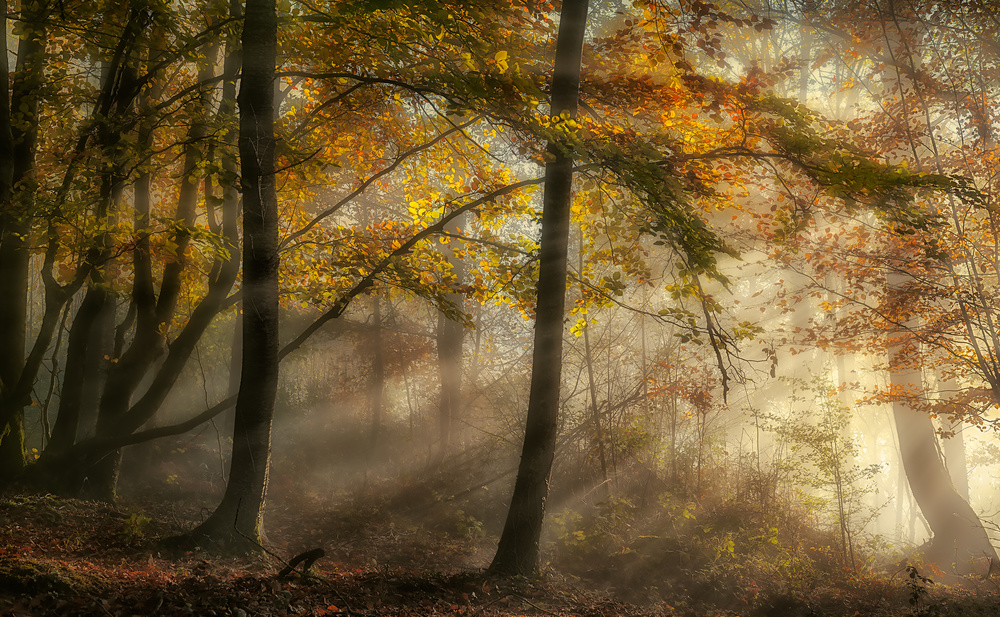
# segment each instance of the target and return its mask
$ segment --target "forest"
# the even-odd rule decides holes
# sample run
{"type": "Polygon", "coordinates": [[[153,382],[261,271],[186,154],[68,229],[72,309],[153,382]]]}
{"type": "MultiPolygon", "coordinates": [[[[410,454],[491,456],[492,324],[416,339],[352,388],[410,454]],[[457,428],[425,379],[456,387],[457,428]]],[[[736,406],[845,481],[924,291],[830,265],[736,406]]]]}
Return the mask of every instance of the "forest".
{"type": "Polygon", "coordinates": [[[1000,606],[1000,324],[1000,73],[1000,5],[990,0],[6,0],[0,131],[0,612],[5,616],[253,615],[680,616],[997,615],[1000,606]]]}

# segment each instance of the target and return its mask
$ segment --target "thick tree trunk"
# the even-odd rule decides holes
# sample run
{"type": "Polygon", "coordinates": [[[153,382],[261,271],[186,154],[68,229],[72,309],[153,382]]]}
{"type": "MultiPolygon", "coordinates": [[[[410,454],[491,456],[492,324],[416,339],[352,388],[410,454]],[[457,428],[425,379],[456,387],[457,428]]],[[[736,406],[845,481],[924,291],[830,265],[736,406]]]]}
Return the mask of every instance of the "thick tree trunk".
{"type": "Polygon", "coordinates": [[[243,36],[243,71],[239,98],[240,120],[240,152],[244,201],[243,299],[244,303],[242,375],[236,410],[230,478],[221,504],[206,522],[191,532],[192,539],[233,552],[254,552],[259,550],[271,448],[271,425],[278,378],[278,241],[277,203],[274,167],[274,96],[273,89],[276,55],[277,20],[274,0],[247,0],[243,36]]]}
{"type": "Polygon", "coordinates": [[[933,537],[925,557],[929,561],[948,571],[965,574],[974,572],[973,560],[997,562],[997,554],[988,537],[977,514],[955,488],[937,450],[936,435],[930,418],[926,413],[909,409],[905,404],[897,402],[893,406],[893,413],[900,444],[904,470],[915,500],[933,533],[933,537]]]}
{"type": "MultiPolygon", "coordinates": [[[[26,316],[29,260],[28,239],[30,234],[35,146],[38,134],[38,95],[42,81],[46,35],[43,6],[37,2],[23,2],[21,28],[13,84],[8,83],[9,71],[6,44],[4,48],[2,91],[5,97],[0,125],[0,243],[0,339],[0,398],[17,384],[24,366],[26,341],[26,316]],[[9,108],[7,102],[8,86],[12,86],[9,108]]],[[[23,402],[20,401],[11,419],[0,431],[0,478],[12,478],[25,467],[23,402]]],[[[6,33],[6,10],[3,29],[6,33]]]]}
{"type": "MultiPolygon", "coordinates": [[[[920,370],[911,366],[908,360],[913,355],[915,343],[906,328],[893,333],[889,341],[890,373],[893,389],[904,396],[893,404],[893,414],[904,471],[916,504],[929,525],[933,535],[924,558],[946,571],[965,575],[974,571],[973,560],[992,563],[997,561],[997,554],[977,514],[955,488],[939,452],[936,433],[930,416],[922,411],[912,409],[905,401],[905,395],[922,396],[924,391],[920,370]]],[[[907,278],[905,274],[890,273],[887,282],[891,294],[903,293],[907,278]]],[[[895,303],[901,305],[903,301],[896,299],[895,303]]],[[[906,314],[899,318],[905,322],[906,314]]]]}
{"type": "MultiPolygon", "coordinates": [[[[522,453],[511,503],[496,554],[489,569],[494,574],[532,576],[538,572],[540,552],[539,544],[549,477],[555,452],[558,420],[571,199],[572,195],[573,157],[562,144],[552,143],[548,146],[551,162],[547,163],[543,207],[531,384],[522,453]]],[[[554,116],[575,115],[578,103],[581,60],[588,7],[588,0],[565,0],[562,5],[552,86],[551,112],[554,116]]]]}

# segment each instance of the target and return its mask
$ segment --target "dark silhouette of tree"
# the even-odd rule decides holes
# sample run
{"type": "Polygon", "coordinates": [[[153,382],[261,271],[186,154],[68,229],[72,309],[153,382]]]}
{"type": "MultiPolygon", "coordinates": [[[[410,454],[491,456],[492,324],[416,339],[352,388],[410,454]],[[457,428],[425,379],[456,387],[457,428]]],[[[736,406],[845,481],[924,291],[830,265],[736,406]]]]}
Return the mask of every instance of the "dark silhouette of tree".
{"type": "Polygon", "coordinates": [[[230,552],[249,552],[259,550],[271,448],[271,428],[278,376],[278,227],[274,156],[274,79],[276,54],[277,22],[275,0],[247,0],[243,36],[243,67],[239,98],[240,123],[239,150],[241,163],[244,212],[243,289],[243,347],[241,381],[235,413],[232,460],[229,481],[221,504],[203,524],[190,533],[197,542],[207,542],[230,552]]]}
{"type": "MultiPolygon", "coordinates": [[[[4,299],[0,304],[0,401],[14,390],[24,367],[29,254],[27,249],[31,223],[31,187],[38,130],[38,99],[45,57],[46,30],[44,4],[38,1],[22,3],[21,28],[13,80],[9,83],[8,57],[5,50],[2,68],[3,93],[11,92],[8,107],[6,97],[0,113],[0,294],[4,299]]],[[[22,399],[10,402],[13,409],[9,420],[0,427],[0,477],[11,478],[23,468],[25,463],[23,406],[26,402],[22,399]]],[[[8,8],[4,2],[5,16],[8,8]]]]}
{"type": "MultiPolygon", "coordinates": [[[[573,155],[564,143],[550,142],[548,149],[550,159],[546,165],[532,366],[532,375],[522,454],[511,502],[497,552],[490,567],[492,573],[504,575],[532,575],[537,572],[539,557],[539,542],[550,473],[555,451],[557,434],[568,251],[568,243],[573,171],[573,155]]],[[[588,7],[588,0],[566,0],[562,5],[551,91],[551,115],[564,120],[575,117],[579,99],[580,70],[588,7]]]]}

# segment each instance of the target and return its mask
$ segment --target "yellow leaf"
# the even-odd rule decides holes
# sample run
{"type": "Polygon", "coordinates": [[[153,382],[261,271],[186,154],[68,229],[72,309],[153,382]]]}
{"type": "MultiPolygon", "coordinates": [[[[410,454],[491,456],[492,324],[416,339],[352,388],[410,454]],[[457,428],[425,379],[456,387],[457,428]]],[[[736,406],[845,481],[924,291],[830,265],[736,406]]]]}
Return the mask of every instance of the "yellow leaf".
{"type": "Polygon", "coordinates": [[[494,58],[496,62],[497,67],[501,73],[505,73],[509,66],[507,62],[508,53],[505,51],[500,51],[495,54],[494,58]]]}

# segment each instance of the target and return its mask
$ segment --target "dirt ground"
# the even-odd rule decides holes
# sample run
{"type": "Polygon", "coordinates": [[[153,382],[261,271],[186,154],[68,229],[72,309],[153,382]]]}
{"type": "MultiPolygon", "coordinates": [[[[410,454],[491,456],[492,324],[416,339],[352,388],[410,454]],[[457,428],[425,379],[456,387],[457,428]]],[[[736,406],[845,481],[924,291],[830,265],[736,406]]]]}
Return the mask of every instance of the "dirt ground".
{"type": "Polygon", "coordinates": [[[338,530],[324,529],[322,513],[305,517],[319,524],[302,525],[301,509],[273,509],[268,514],[269,538],[281,539],[268,548],[273,554],[241,559],[213,557],[201,552],[168,553],[161,542],[179,531],[185,523],[175,504],[122,504],[118,506],[46,496],[9,497],[0,501],[0,615],[15,617],[72,615],[113,617],[190,615],[243,617],[281,615],[312,616],[345,615],[481,615],[485,617],[515,615],[640,616],[670,614],[670,607],[638,607],[590,592],[551,575],[540,582],[487,580],[480,570],[457,565],[478,559],[476,546],[450,542],[368,520],[365,530],[350,529],[360,521],[338,521],[338,530]],[[282,579],[277,576],[294,549],[318,545],[319,536],[325,536],[327,556],[317,561],[306,577],[297,572],[282,579]],[[289,517],[295,510],[300,516],[297,523],[289,517]]]}
{"type": "MultiPolygon", "coordinates": [[[[735,606],[710,597],[694,602],[690,586],[680,581],[672,597],[648,595],[649,601],[603,589],[592,579],[546,567],[541,580],[491,579],[483,574],[495,545],[475,528],[464,528],[461,517],[438,524],[440,512],[418,523],[374,500],[335,506],[310,499],[274,500],[265,515],[267,552],[255,557],[223,558],[200,551],[170,551],[166,540],[191,528],[209,513],[206,507],[190,501],[159,497],[113,505],[43,495],[0,497],[0,617],[96,616],[111,617],[192,615],[213,617],[322,616],[338,615],[363,617],[416,615],[608,617],[703,616],[791,617],[824,616],[991,616],[1000,614],[1000,589],[992,580],[970,581],[969,585],[946,587],[918,577],[876,575],[838,580],[818,578],[806,588],[778,585],[759,593],[753,603],[735,606]],[[279,577],[279,572],[294,555],[319,546],[326,552],[307,573],[279,577]]],[[[592,566],[615,567],[613,560],[592,566]]]]}

